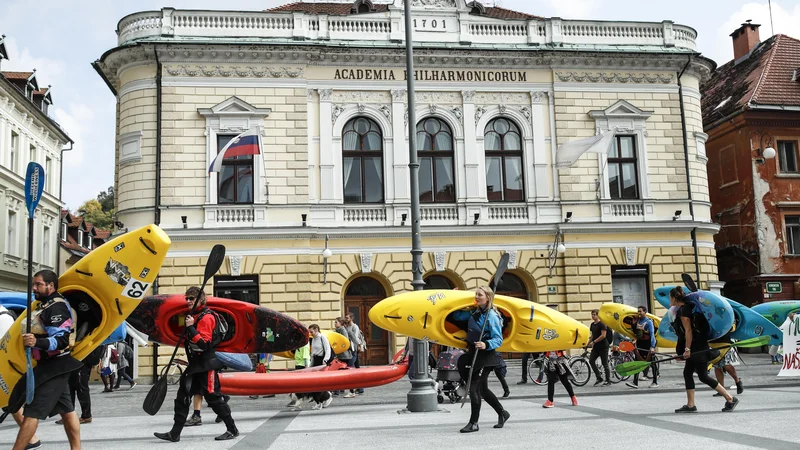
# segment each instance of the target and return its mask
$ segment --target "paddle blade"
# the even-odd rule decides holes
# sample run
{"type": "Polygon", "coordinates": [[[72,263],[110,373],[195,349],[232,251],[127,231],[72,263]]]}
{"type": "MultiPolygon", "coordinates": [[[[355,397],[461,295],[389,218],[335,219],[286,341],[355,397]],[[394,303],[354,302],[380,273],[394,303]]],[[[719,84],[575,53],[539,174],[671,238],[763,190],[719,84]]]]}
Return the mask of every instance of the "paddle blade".
{"type": "Polygon", "coordinates": [[[35,383],[32,365],[31,352],[31,348],[26,348],[27,369],[26,372],[26,404],[30,404],[33,402],[35,389],[35,383]]]}
{"type": "Polygon", "coordinates": [[[26,209],[28,210],[29,218],[34,218],[34,213],[39,203],[44,187],[45,174],[42,166],[35,162],[31,161],[27,167],[25,183],[25,193],[26,209]]]}
{"type": "Polygon", "coordinates": [[[748,348],[756,347],[760,347],[768,344],[770,340],[770,336],[760,336],[758,337],[752,338],[736,342],[731,344],[731,347],[748,348]]]}
{"type": "Polygon", "coordinates": [[[209,256],[205,267],[204,276],[204,280],[203,285],[205,285],[210,278],[219,270],[224,260],[226,249],[224,245],[218,244],[213,247],[209,256]]]}
{"type": "Polygon", "coordinates": [[[615,371],[622,377],[634,375],[643,371],[648,367],[649,367],[651,363],[646,361],[631,361],[615,365],[615,371]]]}
{"type": "Polygon", "coordinates": [[[167,377],[162,375],[151,388],[146,397],[143,403],[143,410],[150,415],[154,415],[158,413],[165,399],[168,387],[167,382],[167,377]]]}
{"type": "Polygon", "coordinates": [[[694,281],[690,275],[686,273],[681,273],[681,277],[686,287],[692,292],[696,292],[699,290],[698,289],[694,281]]]}
{"type": "Polygon", "coordinates": [[[497,267],[497,270],[489,286],[491,289],[496,291],[496,289],[508,266],[510,255],[509,253],[504,253],[501,257],[497,267]]]}

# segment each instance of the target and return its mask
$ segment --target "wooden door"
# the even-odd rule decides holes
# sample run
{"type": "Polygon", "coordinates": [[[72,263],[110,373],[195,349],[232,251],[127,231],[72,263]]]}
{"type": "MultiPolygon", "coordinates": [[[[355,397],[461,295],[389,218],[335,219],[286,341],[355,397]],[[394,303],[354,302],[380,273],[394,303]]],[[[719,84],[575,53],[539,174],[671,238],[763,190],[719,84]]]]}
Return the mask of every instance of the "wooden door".
{"type": "Polygon", "coordinates": [[[359,359],[361,365],[384,365],[390,361],[389,344],[389,332],[373,325],[369,320],[368,314],[371,307],[386,297],[385,291],[381,284],[376,279],[364,276],[354,280],[349,285],[345,294],[345,311],[353,314],[353,319],[362,331],[367,344],[366,354],[360,352],[359,359]]]}

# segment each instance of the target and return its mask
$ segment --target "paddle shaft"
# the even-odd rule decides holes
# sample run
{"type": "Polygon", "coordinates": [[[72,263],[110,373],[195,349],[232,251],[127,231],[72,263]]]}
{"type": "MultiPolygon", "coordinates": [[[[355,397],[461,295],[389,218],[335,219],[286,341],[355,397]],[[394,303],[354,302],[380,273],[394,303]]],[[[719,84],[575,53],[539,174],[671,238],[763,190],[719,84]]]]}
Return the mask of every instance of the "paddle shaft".
{"type": "Polygon", "coordinates": [[[31,215],[28,219],[28,257],[27,280],[27,315],[26,319],[27,333],[31,333],[32,321],[31,307],[32,305],[31,294],[33,290],[33,270],[32,264],[33,242],[34,220],[31,215]]]}

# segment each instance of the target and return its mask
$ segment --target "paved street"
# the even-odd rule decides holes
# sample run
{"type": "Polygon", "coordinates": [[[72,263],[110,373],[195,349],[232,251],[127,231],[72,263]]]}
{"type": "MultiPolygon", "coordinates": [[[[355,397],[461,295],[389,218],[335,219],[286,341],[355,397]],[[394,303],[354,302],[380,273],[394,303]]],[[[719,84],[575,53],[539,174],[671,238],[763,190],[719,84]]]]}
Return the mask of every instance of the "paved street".
{"type": "MultiPolygon", "coordinates": [[[[366,394],[353,399],[336,399],[323,411],[289,411],[286,396],[265,399],[233,398],[231,404],[242,437],[234,441],[216,442],[212,438],[225,430],[223,424],[213,424],[214,414],[207,408],[203,409],[204,426],[186,429],[179,444],[160,442],[152,436],[153,431],[167,431],[171,425],[171,393],[157,417],[147,416],[140,407],[149,386],[141,385],[131,391],[101,394],[102,386],[94,384],[92,393],[94,421],[82,427],[82,438],[85,449],[119,448],[140,450],[144,448],[197,449],[296,449],[304,444],[345,446],[349,449],[396,448],[439,448],[445,445],[450,448],[610,448],[625,445],[622,441],[642,437],[665,448],[710,448],[724,445],[726,449],[747,448],[799,448],[800,434],[787,432],[797,424],[797,405],[800,400],[800,379],[780,379],[775,376],[779,368],[770,364],[768,355],[744,355],[746,365],[736,366],[747,388],[738,407],[733,413],[722,413],[723,399],[715,398],[707,387],[699,388],[697,396],[698,415],[676,415],[671,411],[684,403],[680,364],[665,365],[659,388],[633,391],[621,384],[605,388],[582,387],[577,389],[580,406],[571,408],[561,385],[556,387],[556,408],[541,409],[547,388],[529,384],[519,387],[520,365],[512,362],[509,369],[512,397],[502,402],[512,415],[504,430],[495,430],[491,426],[497,420],[488,405],[484,406],[480,432],[464,436],[457,431],[468,421],[469,405],[442,403],[441,412],[421,414],[397,413],[404,407],[409,385],[405,380],[386,386],[367,390],[366,394]]],[[[40,435],[47,448],[66,448],[66,439],[62,428],[48,420],[40,425],[40,435]]],[[[0,425],[0,447],[9,448],[17,431],[12,421],[7,421],[0,425]]],[[[495,392],[502,392],[498,383],[491,383],[495,392]]]]}

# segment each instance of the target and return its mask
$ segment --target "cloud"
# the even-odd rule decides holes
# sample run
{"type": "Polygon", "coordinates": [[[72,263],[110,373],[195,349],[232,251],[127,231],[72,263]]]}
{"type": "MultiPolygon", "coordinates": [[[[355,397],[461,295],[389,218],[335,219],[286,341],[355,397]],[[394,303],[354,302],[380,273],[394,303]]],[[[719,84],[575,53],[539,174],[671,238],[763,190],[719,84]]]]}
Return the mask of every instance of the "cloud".
{"type": "Polygon", "coordinates": [[[550,0],[550,5],[552,8],[554,16],[566,19],[583,19],[595,16],[602,3],[600,0],[550,0]]]}
{"type": "Polygon", "coordinates": [[[6,37],[5,42],[9,55],[9,59],[2,62],[2,69],[5,71],[30,71],[37,70],[37,79],[42,87],[49,85],[56,85],[64,78],[66,64],[62,61],[43,57],[34,57],[29,49],[26,47],[20,50],[16,40],[11,37],[6,37]]]}
{"type": "MultiPolygon", "coordinates": [[[[733,48],[731,39],[729,35],[747,20],[752,20],[752,23],[760,24],[760,36],[763,41],[771,36],[769,4],[752,2],[744,4],[740,9],[732,14],[717,31],[713,51],[708,55],[720,65],[725,63],[733,58],[733,48]]],[[[785,34],[800,39],[800,3],[788,10],[784,7],[785,3],[772,2],[772,15],[774,27],[774,34],[785,34]]]]}
{"type": "Polygon", "coordinates": [[[73,103],[67,106],[68,110],[60,108],[55,108],[52,114],[54,118],[74,141],[73,150],[65,154],[63,162],[65,169],[79,167],[81,167],[84,160],[85,152],[87,145],[86,136],[90,133],[89,126],[94,122],[95,114],[91,107],[85,104],[79,103],[73,103]]]}

